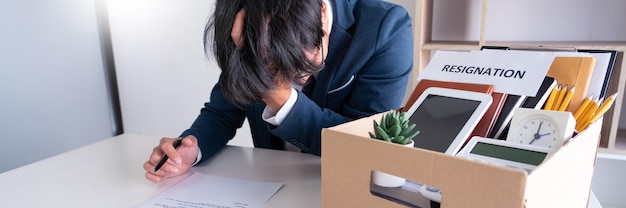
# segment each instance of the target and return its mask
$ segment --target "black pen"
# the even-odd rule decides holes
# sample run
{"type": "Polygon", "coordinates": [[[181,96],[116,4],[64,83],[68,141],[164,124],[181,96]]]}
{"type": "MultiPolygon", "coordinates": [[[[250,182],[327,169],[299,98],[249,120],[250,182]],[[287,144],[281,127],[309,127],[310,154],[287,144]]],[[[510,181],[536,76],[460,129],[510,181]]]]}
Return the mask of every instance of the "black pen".
{"type": "MultiPolygon", "coordinates": [[[[164,164],[169,158],[166,153],[161,160],[157,163],[154,169],[154,172],[157,172],[164,164]]],[[[180,138],[176,141],[175,141],[173,145],[174,149],[176,149],[180,146],[182,142],[182,138],[180,138]]]]}

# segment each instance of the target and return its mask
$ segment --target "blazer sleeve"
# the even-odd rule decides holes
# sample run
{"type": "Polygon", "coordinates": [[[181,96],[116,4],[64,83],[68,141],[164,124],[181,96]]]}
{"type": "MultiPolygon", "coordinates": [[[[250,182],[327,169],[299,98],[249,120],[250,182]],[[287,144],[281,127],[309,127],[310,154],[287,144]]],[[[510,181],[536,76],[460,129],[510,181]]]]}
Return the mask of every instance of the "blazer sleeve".
{"type": "MultiPolygon", "coordinates": [[[[270,126],[271,133],[300,148],[302,151],[321,156],[321,129],[363,117],[401,107],[412,67],[413,55],[413,39],[411,21],[410,17],[404,8],[396,5],[386,10],[384,14],[375,21],[367,20],[372,27],[378,27],[378,31],[373,31],[373,52],[365,52],[355,55],[367,61],[357,69],[343,68],[338,69],[355,71],[355,77],[345,96],[342,100],[341,107],[333,110],[325,107],[321,107],[300,92],[296,104],[280,126],[270,126]]],[[[359,35],[372,36],[369,30],[366,34],[354,34],[353,41],[359,39],[359,35]]],[[[350,57],[355,57],[353,53],[350,57]]]]}
{"type": "Polygon", "coordinates": [[[180,136],[183,137],[190,135],[194,135],[198,140],[198,144],[202,155],[201,162],[211,157],[220,150],[225,147],[229,140],[233,138],[237,129],[241,127],[245,119],[245,111],[231,104],[225,99],[218,82],[214,87],[211,93],[210,101],[205,103],[200,113],[189,129],[185,130],[180,136]]]}

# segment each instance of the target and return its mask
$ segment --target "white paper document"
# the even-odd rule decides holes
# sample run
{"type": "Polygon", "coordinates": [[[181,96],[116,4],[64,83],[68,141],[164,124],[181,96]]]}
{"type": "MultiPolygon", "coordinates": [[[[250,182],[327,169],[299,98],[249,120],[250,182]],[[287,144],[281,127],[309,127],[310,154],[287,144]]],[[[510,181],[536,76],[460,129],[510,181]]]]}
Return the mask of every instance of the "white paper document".
{"type": "Polygon", "coordinates": [[[193,175],[175,185],[166,191],[139,206],[139,208],[236,208],[253,208],[260,207],[276,193],[284,184],[278,183],[272,183],[244,180],[198,173],[194,173],[193,175]]]}
{"type": "Polygon", "coordinates": [[[554,57],[553,55],[538,53],[520,53],[518,54],[496,51],[489,52],[483,51],[461,52],[451,51],[437,51],[423,71],[419,75],[418,80],[425,79],[458,82],[467,82],[485,84],[491,84],[495,86],[494,91],[503,93],[530,96],[535,96],[546,75],[554,57]]]}
{"type": "MultiPolygon", "coordinates": [[[[600,95],[604,86],[604,82],[610,61],[611,55],[610,53],[591,53],[596,59],[596,63],[593,72],[588,91],[588,95],[592,94],[596,96],[600,95]]],[[[609,94],[605,96],[610,96],[609,94]]]]}

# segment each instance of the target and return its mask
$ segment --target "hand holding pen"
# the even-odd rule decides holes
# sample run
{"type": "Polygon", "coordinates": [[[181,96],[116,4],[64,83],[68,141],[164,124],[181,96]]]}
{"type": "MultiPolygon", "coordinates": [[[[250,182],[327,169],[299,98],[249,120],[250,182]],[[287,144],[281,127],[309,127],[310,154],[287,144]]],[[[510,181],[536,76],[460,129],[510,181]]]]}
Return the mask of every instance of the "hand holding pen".
{"type": "Polygon", "coordinates": [[[178,138],[162,138],[159,145],[155,147],[148,161],[144,163],[144,169],[146,172],[145,177],[152,182],[158,183],[167,178],[180,175],[188,171],[197,158],[199,149],[196,137],[190,135],[182,139],[178,138]]]}
{"type": "MultiPolygon", "coordinates": [[[[154,169],[154,172],[157,172],[162,166],[169,158],[167,154],[162,157],[162,158],[156,165],[154,169]]],[[[182,138],[180,138],[174,142],[172,146],[173,146],[174,149],[177,149],[180,145],[182,142],[182,138]]],[[[181,163],[179,158],[176,158],[175,162],[177,163],[181,163]]]]}

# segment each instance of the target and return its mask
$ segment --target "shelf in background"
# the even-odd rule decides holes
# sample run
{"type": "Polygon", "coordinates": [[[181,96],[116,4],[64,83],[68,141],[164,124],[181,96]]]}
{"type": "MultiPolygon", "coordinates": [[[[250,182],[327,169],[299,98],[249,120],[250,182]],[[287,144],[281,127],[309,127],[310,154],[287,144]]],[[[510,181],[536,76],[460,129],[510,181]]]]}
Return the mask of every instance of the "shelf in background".
{"type": "Polygon", "coordinates": [[[422,50],[477,50],[481,47],[478,42],[468,41],[435,41],[427,43],[426,43],[422,45],[422,50]]]}
{"type": "MultiPolygon", "coordinates": [[[[489,46],[504,46],[532,48],[561,48],[565,49],[569,48],[576,49],[605,50],[618,50],[622,51],[626,50],[626,41],[485,41],[484,45],[489,46]]],[[[481,46],[478,41],[428,41],[421,45],[421,50],[478,50],[481,46]]]]}
{"type": "Polygon", "coordinates": [[[506,45],[509,46],[541,46],[545,48],[553,47],[572,48],[582,49],[605,50],[617,50],[624,51],[626,48],[626,41],[485,41],[485,45],[494,46],[506,45]]]}
{"type": "MultiPolygon", "coordinates": [[[[578,49],[601,50],[615,50],[620,52],[615,67],[608,93],[620,92],[612,109],[604,115],[600,144],[601,151],[613,151],[626,155],[626,146],[623,150],[619,150],[626,142],[626,138],[617,138],[618,124],[620,120],[622,102],[626,83],[626,66],[624,59],[624,51],[626,51],[626,41],[619,35],[592,37],[575,33],[580,40],[569,41],[533,41],[539,38],[554,37],[572,38],[560,31],[568,31],[573,26],[562,22],[555,24],[561,28],[550,27],[556,19],[551,19],[547,22],[535,21],[530,24],[531,28],[546,26],[555,33],[537,35],[515,32],[525,25],[529,27],[528,21],[522,22],[525,24],[513,24],[512,32],[505,32],[506,37],[497,36],[498,41],[490,41],[486,37],[487,21],[500,18],[487,15],[488,5],[488,0],[475,0],[460,6],[464,9],[458,9],[459,5],[449,0],[436,1],[432,0],[416,0],[415,8],[414,29],[415,40],[414,69],[407,89],[412,90],[417,84],[416,79],[428,63],[434,51],[442,50],[466,51],[479,49],[483,46],[502,46],[534,48],[539,48],[536,46],[578,49]],[[524,41],[525,37],[536,37],[531,41],[524,41]],[[609,36],[616,41],[603,41],[609,36]],[[458,40],[450,40],[450,37],[462,37],[458,40]],[[443,29],[437,26],[447,26],[453,28],[443,29]],[[450,32],[457,32],[460,34],[446,34],[450,32]],[[479,34],[478,41],[473,35],[479,34]],[[457,17],[447,17],[457,13],[457,17]],[[442,17],[446,20],[435,20],[442,17]],[[471,36],[463,38],[463,34],[471,36]],[[520,33],[522,41],[513,41],[520,39],[520,33]],[[508,39],[512,41],[499,41],[508,39]],[[437,14],[442,12],[446,15],[437,14]],[[461,21],[466,21],[463,25],[461,21]],[[437,28],[436,32],[433,28],[437,28]]],[[[615,26],[610,31],[619,33],[622,29],[620,18],[611,18],[615,26]]],[[[496,1],[490,8],[503,6],[507,8],[513,6],[496,1]]],[[[621,1],[607,3],[616,8],[626,4],[621,1]]],[[[494,14],[505,15],[509,13],[497,10],[494,14]]],[[[497,22],[490,22],[492,26],[502,24],[497,22]]],[[[548,2],[545,4],[554,6],[554,2],[548,2]]],[[[524,5],[532,5],[535,9],[535,3],[528,3],[524,5]]],[[[532,31],[522,29],[522,30],[532,34],[532,31]]],[[[579,8],[572,4],[576,9],[588,9],[586,8],[579,8]]],[[[586,24],[593,29],[595,25],[586,24]]],[[[576,22],[578,26],[584,25],[576,22]]],[[[533,18],[538,14],[533,13],[533,18]]],[[[506,24],[508,28],[512,24],[506,24]]]]}

